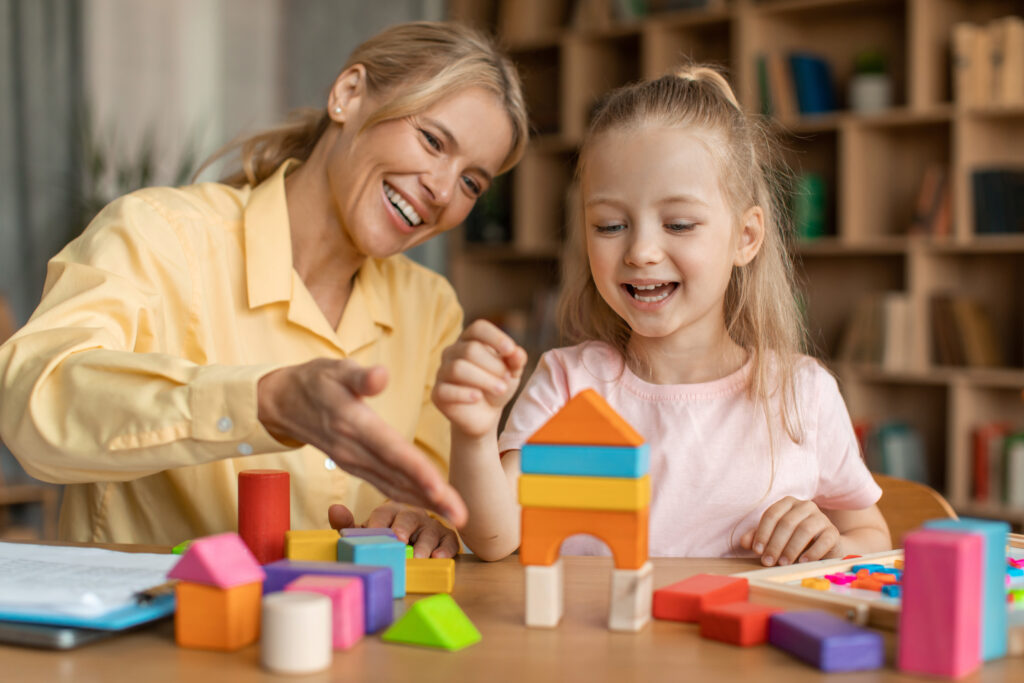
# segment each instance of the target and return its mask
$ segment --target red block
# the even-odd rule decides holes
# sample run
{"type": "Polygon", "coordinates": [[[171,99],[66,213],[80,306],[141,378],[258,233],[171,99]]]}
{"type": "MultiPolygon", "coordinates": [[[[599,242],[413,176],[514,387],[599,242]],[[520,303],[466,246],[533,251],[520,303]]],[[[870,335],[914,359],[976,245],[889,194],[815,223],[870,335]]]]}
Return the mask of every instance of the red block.
{"type": "Polygon", "coordinates": [[[653,595],[652,612],[654,618],[678,621],[691,622],[698,622],[703,612],[712,606],[748,600],[748,579],[720,575],[698,574],[664,588],[656,590],[653,595]]]}
{"type": "Polygon", "coordinates": [[[783,610],[773,607],[747,602],[735,602],[708,608],[700,618],[700,635],[705,638],[717,640],[741,646],[751,646],[767,642],[770,616],[783,610]]]}
{"type": "Polygon", "coordinates": [[[285,532],[290,529],[290,480],[288,472],[281,470],[255,469],[238,472],[238,533],[261,565],[285,558],[285,532]]]}

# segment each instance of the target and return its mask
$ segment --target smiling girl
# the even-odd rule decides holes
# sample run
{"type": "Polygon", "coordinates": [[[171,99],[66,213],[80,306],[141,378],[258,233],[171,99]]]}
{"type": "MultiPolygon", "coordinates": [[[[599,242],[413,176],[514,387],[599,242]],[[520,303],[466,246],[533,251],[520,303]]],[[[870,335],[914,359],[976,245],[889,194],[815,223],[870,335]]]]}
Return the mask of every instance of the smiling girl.
{"type": "MultiPolygon", "coordinates": [[[[889,530],[875,505],[881,492],[863,463],[848,413],[834,378],[813,359],[800,353],[802,332],[779,201],[779,171],[765,133],[743,113],[725,79],[711,68],[694,66],[674,75],[622,88],[610,94],[598,110],[582,146],[577,170],[582,204],[582,222],[572,226],[560,309],[564,333],[575,345],[546,352],[512,410],[500,440],[496,433],[501,410],[514,392],[526,361],[526,353],[490,323],[476,321],[445,354],[433,398],[452,423],[451,481],[466,500],[471,515],[462,540],[483,559],[499,559],[519,544],[519,510],[515,496],[522,444],[580,390],[594,389],[643,436],[651,448],[650,554],[656,556],[759,555],[765,566],[888,549],[889,530]]],[[[603,542],[587,535],[566,539],[563,554],[608,554],[603,542]]]]}

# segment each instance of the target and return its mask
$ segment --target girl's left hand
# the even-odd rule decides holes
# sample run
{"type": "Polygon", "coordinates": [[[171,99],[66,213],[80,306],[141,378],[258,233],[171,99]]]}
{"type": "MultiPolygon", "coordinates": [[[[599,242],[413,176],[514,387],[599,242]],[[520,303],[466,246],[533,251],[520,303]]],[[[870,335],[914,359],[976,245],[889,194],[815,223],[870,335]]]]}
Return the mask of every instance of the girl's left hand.
{"type": "MultiPolygon", "coordinates": [[[[453,558],[459,549],[459,541],[454,531],[427,514],[424,509],[390,501],[373,510],[363,527],[374,528],[390,528],[401,542],[413,545],[415,558],[453,558]]],[[[331,527],[338,530],[355,526],[354,517],[349,509],[342,505],[331,505],[328,514],[331,527]]]]}
{"type": "Polygon", "coordinates": [[[740,538],[740,545],[761,555],[762,564],[766,566],[783,565],[818,560],[824,558],[840,557],[840,531],[814,502],[787,496],[770,506],[764,513],[756,529],[747,532],[740,538]]]}

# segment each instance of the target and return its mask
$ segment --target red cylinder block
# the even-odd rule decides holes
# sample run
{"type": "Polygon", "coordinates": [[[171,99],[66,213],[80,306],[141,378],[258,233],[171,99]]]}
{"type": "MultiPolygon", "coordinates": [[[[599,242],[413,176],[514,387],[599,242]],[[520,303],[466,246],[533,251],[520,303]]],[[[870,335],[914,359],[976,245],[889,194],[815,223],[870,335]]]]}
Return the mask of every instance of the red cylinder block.
{"type": "Polygon", "coordinates": [[[256,469],[238,472],[238,533],[261,565],[283,559],[285,551],[285,534],[290,528],[290,474],[284,470],[256,469]]]}

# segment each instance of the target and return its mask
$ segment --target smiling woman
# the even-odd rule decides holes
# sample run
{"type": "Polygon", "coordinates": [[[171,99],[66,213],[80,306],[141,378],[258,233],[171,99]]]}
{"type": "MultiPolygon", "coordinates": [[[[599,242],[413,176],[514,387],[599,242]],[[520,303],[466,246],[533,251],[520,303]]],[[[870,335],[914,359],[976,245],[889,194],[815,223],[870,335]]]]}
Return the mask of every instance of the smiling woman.
{"type": "Polygon", "coordinates": [[[517,163],[527,139],[525,107],[514,68],[486,37],[459,25],[421,22],[390,27],[356,48],[332,85],[322,108],[298,113],[290,122],[220,150],[241,149],[241,168],[221,181],[178,188],[151,188],[122,197],[105,208],[84,233],[50,262],[44,296],[31,321],[0,349],[3,403],[0,409],[0,434],[28,471],[37,478],[66,484],[60,537],[80,541],[168,543],[234,528],[237,471],[253,468],[285,469],[292,477],[292,528],[361,525],[392,526],[400,539],[414,543],[417,556],[450,556],[458,549],[454,534],[422,508],[434,509],[458,526],[466,519],[465,505],[445,480],[450,437],[447,422],[429,400],[441,352],[462,330],[462,312],[447,281],[403,257],[401,252],[461,223],[492,179],[517,163]]]}

